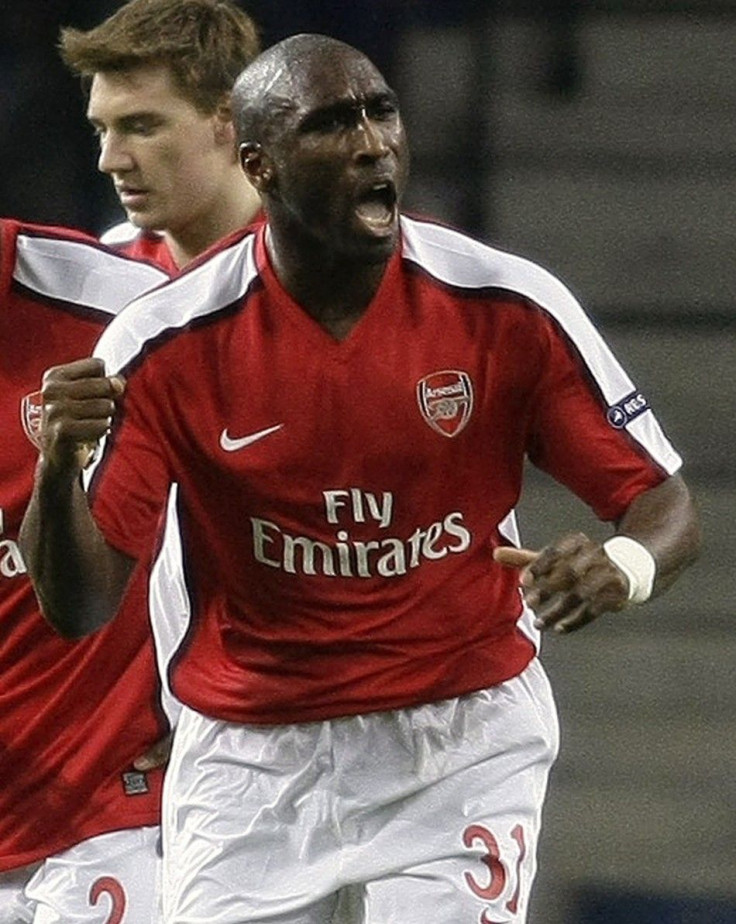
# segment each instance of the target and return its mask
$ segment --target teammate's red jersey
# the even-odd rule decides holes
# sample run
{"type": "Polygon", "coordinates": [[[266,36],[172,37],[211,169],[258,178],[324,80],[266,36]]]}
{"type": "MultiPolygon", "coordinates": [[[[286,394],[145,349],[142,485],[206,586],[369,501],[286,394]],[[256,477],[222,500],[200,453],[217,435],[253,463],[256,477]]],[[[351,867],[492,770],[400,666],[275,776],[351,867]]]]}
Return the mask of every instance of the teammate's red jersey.
{"type": "Polygon", "coordinates": [[[134,557],[148,546],[167,483],[178,482],[185,570],[192,609],[191,626],[172,669],[173,689],[181,700],[207,715],[248,723],[300,722],[440,700],[498,683],[519,673],[534,655],[533,642],[519,628],[522,606],[516,575],[493,562],[493,548],[512,539],[525,456],[565,484],[606,520],[616,520],[639,493],[659,483],[681,463],[646,404],[567,289],[544,269],[436,225],[402,218],[402,242],[365,314],[344,341],[336,341],[286,294],[269,265],[261,231],[233,237],[210,260],[136,303],[107,329],[95,352],[129,380],[123,407],[93,481],[93,511],[109,542],[134,557]]]}
{"type": "MultiPolygon", "coordinates": [[[[107,230],[100,238],[101,242],[126,255],[159,267],[173,277],[179,273],[180,269],[175,261],[165,237],[161,232],[138,228],[130,222],[122,222],[107,230]]],[[[264,212],[258,211],[247,227],[254,228],[264,223],[265,217],[264,212]]],[[[204,256],[195,261],[201,262],[204,256]]],[[[230,240],[228,235],[224,240],[230,240]]]]}
{"type": "Polygon", "coordinates": [[[164,236],[159,232],[140,229],[129,222],[123,222],[109,229],[100,238],[101,242],[114,249],[136,259],[159,267],[172,276],[178,274],[179,268],[175,262],[164,236]]]}
{"type": "Polygon", "coordinates": [[[67,642],[55,633],[41,615],[17,545],[18,530],[31,493],[37,452],[25,433],[20,409],[23,396],[38,389],[46,368],[90,354],[105,324],[133,297],[167,279],[164,273],[108,251],[91,238],[69,231],[0,220],[0,325],[3,348],[0,366],[0,414],[3,436],[0,454],[0,785],[0,870],[11,869],[54,854],[90,836],[113,830],[158,822],[161,773],[133,773],[132,760],[163,735],[165,731],[157,704],[158,690],[144,598],[134,600],[144,585],[132,588],[126,603],[126,631],[119,632],[116,624],[83,641],[67,642]]]}

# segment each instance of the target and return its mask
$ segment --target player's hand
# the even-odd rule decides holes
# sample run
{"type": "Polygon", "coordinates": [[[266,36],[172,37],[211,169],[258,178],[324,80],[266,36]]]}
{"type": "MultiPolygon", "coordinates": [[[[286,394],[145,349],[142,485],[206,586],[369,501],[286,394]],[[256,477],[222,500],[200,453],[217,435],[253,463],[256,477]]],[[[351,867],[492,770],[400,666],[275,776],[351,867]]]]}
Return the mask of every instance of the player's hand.
{"type": "Polygon", "coordinates": [[[94,448],[109,429],[118,399],[122,396],[126,384],[120,376],[106,377],[102,360],[95,358],[86,358],[67,364],[53,367],[44,374],[41,392],[43,407],[40,435],[41,452],[46,461],[57,467],[81,469],[89,459],[94,448]]]}
{"type": "Polygon", "coordinates": [[[142,755],[134,760],[133,765],[136,770],[143,771],[149,771],[166,765],[170,757],[172,745],[173,733],[170,733],[158,741],[142,755]]]}
{"type": "Polygon", "coordinates": [[[494,560],[507,567],[521,569],[520,580],[525,599],[536,615],[535,624],[538,629],[566,633],[582,628],[603,613],[621,610],[628,603],[628,582],[626,577],[607,557],[601,545],[581,533],[567,534],[539,551],[502,547],[494,549],[494,560]]]}

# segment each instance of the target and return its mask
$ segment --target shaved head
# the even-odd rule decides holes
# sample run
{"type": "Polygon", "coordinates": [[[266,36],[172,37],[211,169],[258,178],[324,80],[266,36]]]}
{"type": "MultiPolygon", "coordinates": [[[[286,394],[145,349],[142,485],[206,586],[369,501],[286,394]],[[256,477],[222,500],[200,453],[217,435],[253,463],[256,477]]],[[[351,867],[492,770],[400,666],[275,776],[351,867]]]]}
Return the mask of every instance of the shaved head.
{"type": "Polygon", "coordinates": [[[377,73],[377,69],[364,54],[348,44],[322,34],[299,34],[288,38],[267,49],[240,74],[234,86],[232,100],[233,114],[240,144],[265,144],[278,132],[287,114],[296,112],[300,101],[308,90],[326,78],[331,70],[342,70],[348,62],[353,66],[358,64],[377,73]]]}

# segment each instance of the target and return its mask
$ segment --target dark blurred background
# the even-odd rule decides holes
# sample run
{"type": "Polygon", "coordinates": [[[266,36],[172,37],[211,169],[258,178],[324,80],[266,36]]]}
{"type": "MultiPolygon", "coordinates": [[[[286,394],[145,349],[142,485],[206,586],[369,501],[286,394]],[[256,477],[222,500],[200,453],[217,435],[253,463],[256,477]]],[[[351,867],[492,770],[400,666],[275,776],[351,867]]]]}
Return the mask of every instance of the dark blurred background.
{"type": "MultiPolygon", "coordinates": [[[[0,123],[4,128],[0,142],[0,213],[30,220],[68,224],[97,232],[121,215],[106,179],[95,174],[95,142],[84,118],[84,102],[77,80],[68,74],[55,50],[61,25],[90,28],[122,5],[121,0],[6,0],[0,7],[0,123]]],[[[325,32],[363,49],[394,84],[400,81],[405,41],[416,30],[434,30],[440,47],[444,33],[467,35],[469,47],[463,49],[463,96],[460,100],[452,69],[446,76],[454,112],[450,113],[452,139],[445,138],[440,158],[417,151],[418,189],[413,199],[422,205],[421,189],[452,173],[442,205],[467,228],[482,234],[488,221],[478,196],[491,155],[482,112],[492,89],[493,60],[486,33],[496,15],[504,16],[504,4],[488,0],[371,0],[365,4],[336,0],[251,0],[240,3],[260,26],[264,46],[300,31],[325,32]]],[[[577,15],[575,0],[540,0],[536,3],[507,5],[517,15],[525,10],[539,25],[549,46],[539,74],[541,89],[553,95],[574,92],[579,77],[574,22],[577,15]]],[[[429,65],[440,69],[432,74],[433,89],[442,91],[443,75],[442,47],[429,65]]],[[[428,106],[443,106],[442,92],[428,106]]],[[[428,205],[435,204],[430,192],[428,205]]]]}
{"type": "MultiPolygon", "coordinates": [[[[531,257],[559,274],[582,299],[638,385],[644,389],[681,454],[702,510],[706,538],[703,558],[670,593],[640,611],[607,618],[571,638],[546,640],[543,653],[560,705],[563,749],[552,779],[540,852],[540,872],[529,924],[736,924],[736,656],[734,559],[736,352],[736,70],[736,3],[689,0],[599,2],[499,0],[251,0],[243,5],[262,26],[264,45],[298,31],[324,31],[366,50],[399,91],[413,149],[413,173],[407,205],[467,229],[491,243],[531,257]]],[[[59,25],[93,26],[120,5],[111,0],[2,0],[0,15],[0,214],[100,231],[121,217],[106,180],[96,173],[94,145],[78,85],[62,68],[55,50],[59,25]]],[[[522,535],[530,545],[544,543],[566,528],[606,533],[577,502],[532,470],[520,509],[522,535]]]]}

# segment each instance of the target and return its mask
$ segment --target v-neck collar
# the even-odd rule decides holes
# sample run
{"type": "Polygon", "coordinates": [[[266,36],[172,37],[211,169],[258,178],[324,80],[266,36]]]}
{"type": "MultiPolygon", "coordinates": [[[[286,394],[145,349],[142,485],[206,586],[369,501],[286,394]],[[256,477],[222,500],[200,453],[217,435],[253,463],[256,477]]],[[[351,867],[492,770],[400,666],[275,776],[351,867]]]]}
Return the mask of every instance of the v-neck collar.
{"type": "Polygon", "coordinates": [[[285,289],[275,274],[265,243],[266,227],[265,223],[258,231],[255,254],[257,267],[265,288],[273,296],[271,303],[276,311],[283,312],[290,322],[298,327],[301,335],[311,340],[319,348],[329,351],[335,358],[346,357],[367,340],[371,341],[383,327],[384,321],[396,301],[394,284],[398,277],[401,263],[401,239],[387,265],[377,291],[373,298],[345,338],[337,339],[305,310],[285,289]]]}

